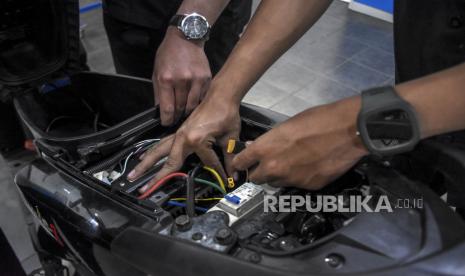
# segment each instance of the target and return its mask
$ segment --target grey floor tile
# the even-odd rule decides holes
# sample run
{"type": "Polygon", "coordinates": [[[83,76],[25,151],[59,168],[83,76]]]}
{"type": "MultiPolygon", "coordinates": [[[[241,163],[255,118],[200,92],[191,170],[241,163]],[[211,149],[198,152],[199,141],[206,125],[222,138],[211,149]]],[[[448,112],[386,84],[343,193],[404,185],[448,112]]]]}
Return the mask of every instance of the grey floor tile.
{"type": "Polygon", "coordinates": [[[343,19],[347,17],[349,13],[353,12],[352,11],[348,9],[348,3],[341,1],[333,1],[330,6],[326,12],[326,15],[332,16],[341,19],[343,19]]]}
{"type": "Polygon", "coordinates": [[[385,33],[391,33],[393,28],[393,27],[392,23],[369,16],[361,13],[350,10],[349,11],[349,12],[345,18],[347,23],[350,25],[355,25],[368,27],[373,30],[385,33]]]}
{"type": "Polygon", "coordinates": [[[21,261],[29,257],[35,253],[28,233],[25,220],[23,215],[22,202],[19,196],[13,181],[13,177],[3,158],[0,155],[0,228],[2,229],[14,250],[19,260],[21,261]]]}
{"type": "Polygon", "coordinates": [[[324,38],[328,36],[336,33],[340,31],[344,28],[344,19],[338,18],[324,14],[302,37],[300,40],[301,41],[308,45],[319,41],[324,38]]]}
{"type": "Polygon", "coordinates": [[[263,81],[259,81],[252,87],[244,98],[244,102],[256,105],[267,108],[269,108],[288,96],[289,94],[282,90],[268,83],[263,81]]]}
{"type": "Polygon", "coordinates": [[[394,55],[386,51],[379,49],[370,47],[352,57],[351,61],[371,68],[390,76],[394,76],[395,72],[395,68],[394,55]]]}
{"type": "Polygon", "coordinates": [[[310,106],[315,106],[329,103],[358,94],[358,92],[352,88],[344,85],[336,81],[320,76],[313,82],[303,89],[294,94],[296,96],[304,100],[310,104],[310,106]]]}
{"type": "Polygon", "coordinates": [[[258,7],[261,1],[262,0],[253,0],[252,3],[252,12],[254,13],[258,7]]]}
{"type": "Polygon", "coordinates": [[[357,40],[369,46],[382,48],[392,53],[393,49],[392,44],[393,46],[392,30],[390,31],[386,30],[382,31],[369,24],[353,23],[349,21],[337,34],[353,39],[357,40]]]}
{"type": "Polygon", "coordinates": [[[88,4],[96,2],[98,0],[79,0],[79,3],[81,7],[88,4]]]}
{"type": "Polygon", "coordinates": [[[111,74],[115,73],[114,63],[113,62],[111,52],[109,48],[102,48],[97,51],[93,51],[88,53],[88,58],[89,62],[88,63],[91,68],[92,71],[103,73],[111,73],[111,74]]]}
{"type": "Polygon", "coordinates": [[[369,46],[357,40],[342,36],[333,34],[320,40],[317,42],[308,46],[307,49],[312,56],[325,55],[334,55],[346,59],[350,58],[368,48],[369,46]]]}
{"type": "Polygon", "coordinates": [[[314,72],[323,74],[333,70],[343,64],[347,59],[340,56],[335,55],[329,52],[322,52],[314,51],[314,52],[309,49],[310,46],[306,46],[305,44],[297,44],[288,51],[283,57],[283,61],[285,61],[301,66],[314,72]]]}
{"type": "Polygon", "coordinates": [[[104,73],[114,73],[115,71],[109,44],[103,24],[102,9],[97,9],[81,15],[81,26],[84,26],[82,41],[85,49],[86,49],[88,57],[88,64],[93,72],[94,71],[104,73]]]}
{"type": "Polygon", "coordinates": [[[389,52],[389,53],[393,54],[395,53],[394,44],[394,37],[391,31],[391,34],[379,40],[375,41],[372,42],[371,45],[379,48],[389,52]]]}
{"type": "Polygon", "coordinates": [[[277,112],[284,114],[288,116],[293,116],[313,106],[310,102],[306,101],[306,100],[294,95],[289,95],[283,100],[271,107],[270,109],[277,112]]]}
{"type": "Polygon", "coordinates": [[[297,91],[308,85],[310,83],[316,79],[316,75],[307,69],[301,66],[288,62],[284,59],[280,59],[264,74],[260,80],[262,82],[266,82],[288,93],[292,93],[297,91]]]}
{"type": "Polygon", "coordinates": [[[384,74],[353,62],[349,61],[338,68],[332,72],[326,75],[331,79],[339,82],[358,91],[377,86],[384,84],[390,77],[384,74]]]}
{"type": "Polygon", "coordinates": [[[386,81],[383,85],[385,85],[394,86],[395,84],[395,77],[392,77],[386,81]]]}

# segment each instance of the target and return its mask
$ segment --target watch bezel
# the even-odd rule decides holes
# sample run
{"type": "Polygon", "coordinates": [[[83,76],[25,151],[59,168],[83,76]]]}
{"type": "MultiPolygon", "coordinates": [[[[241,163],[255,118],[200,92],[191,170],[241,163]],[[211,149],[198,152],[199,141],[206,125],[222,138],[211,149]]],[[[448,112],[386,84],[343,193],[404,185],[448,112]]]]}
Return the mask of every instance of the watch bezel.
{"type": "Polygon", "coordinates": [[[205,38],[208,34],[210,29],[210,25],[208,21],[203,15],[196,13],[186,14],[185,16],[182,20],[179,26],[179,28],[183,33],[187,39],[192,40],[201,40],[205,38]],[[200,18],[203,22],[204,21],[206,25],[206,31],[200,36],[193,37],[190,35],[189,34],[187,28],[188,28],[187,23],[187,21],[194,17],[200,18]]]}

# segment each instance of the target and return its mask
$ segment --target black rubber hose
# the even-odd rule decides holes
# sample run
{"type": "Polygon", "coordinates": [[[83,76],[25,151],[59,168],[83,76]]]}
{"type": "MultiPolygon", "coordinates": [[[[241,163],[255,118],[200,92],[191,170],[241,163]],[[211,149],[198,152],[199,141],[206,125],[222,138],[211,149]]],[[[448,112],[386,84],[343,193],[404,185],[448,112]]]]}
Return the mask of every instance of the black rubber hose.
{"type": "Polygon", "coordinates": [[[196,166],[193,170],[189,172],[188,178],[187,181],[187,186],[186,207],[186,214],[190,217],[194,217],[195,215],[195,183],[194,178],[201,166],[196,166]]]}

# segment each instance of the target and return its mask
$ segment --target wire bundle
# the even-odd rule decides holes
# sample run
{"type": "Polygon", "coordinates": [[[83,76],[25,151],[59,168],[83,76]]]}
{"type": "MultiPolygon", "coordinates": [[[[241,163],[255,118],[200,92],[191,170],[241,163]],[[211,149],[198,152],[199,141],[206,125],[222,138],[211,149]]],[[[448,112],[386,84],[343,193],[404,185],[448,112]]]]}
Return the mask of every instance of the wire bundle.
{"type": "Polygon", "coordinates": [[[199,178],[194,177],[198,174],[198,171],[202,168],[201,166],[197,166],[188,174],[180,172],[173,173],[166,176],[159,180],[148,190],[137,198],[141,200],[145,199],[149,197],[157,190],[169,181],[175,178],[183,178],[186,183],[187,192],[186,198],[174,198],[169,200],[166,204],[173,206],[185,207],[187,215],[191,217],[195,215],[195,210],[202,211],[206,212],[205,208],[196,207],[195,204],[196,201],[213,201],[223,199],[218,197],[201,199],[196,199],[194,194],[195,188],[195,183],[197,183],[210,186],[222,194],[223,196],[227,193],[225,185],[223,180],[217,171],[209,167],[203,167],[204,170],[208,171],[219,182],[219,185],[215,183],[199,178]],[[177,202],[179,201],[185,201],[185,203],[177,202]]]}
{"type": "Polygon", "coordinates": [[[124,162],[122,167],[121,174],[122,176],[126,172],[127,166],[128,163],[131,157],[137,154],[146,150],[150,147],[156,142],[158,142],[161,140],[159,139],[151,139],[147,140],[141,141],[133,145],[133,146],[135,149],[135,150],[129,153],[124,162]]]}

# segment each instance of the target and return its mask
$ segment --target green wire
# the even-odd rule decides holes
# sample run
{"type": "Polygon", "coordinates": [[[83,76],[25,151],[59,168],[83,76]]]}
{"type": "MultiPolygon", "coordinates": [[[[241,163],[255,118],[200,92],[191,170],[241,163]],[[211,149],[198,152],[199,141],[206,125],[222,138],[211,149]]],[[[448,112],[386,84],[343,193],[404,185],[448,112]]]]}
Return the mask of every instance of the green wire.
{"type": "Polygon", "coordinates": [[[216,189],[222,193],[224,195],[226,194],[226,190],[225,192],[220,186],[215,183],[202,179],[198,178],[195,178],[194,180],[199,183],[203,184],[208,185],[216,189]]]}

